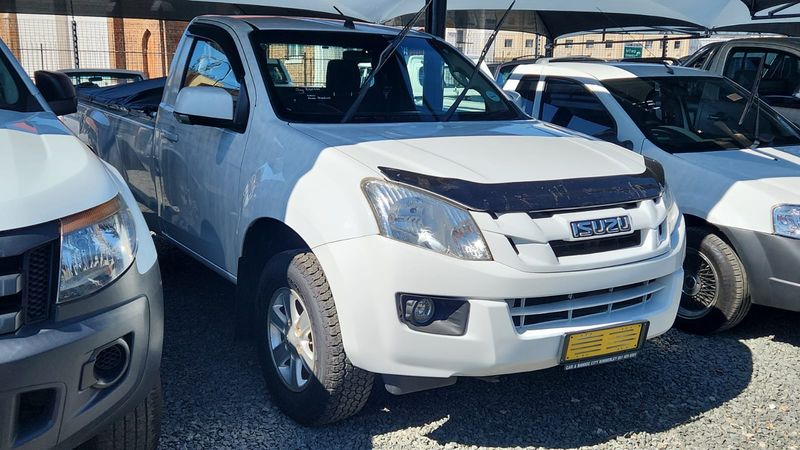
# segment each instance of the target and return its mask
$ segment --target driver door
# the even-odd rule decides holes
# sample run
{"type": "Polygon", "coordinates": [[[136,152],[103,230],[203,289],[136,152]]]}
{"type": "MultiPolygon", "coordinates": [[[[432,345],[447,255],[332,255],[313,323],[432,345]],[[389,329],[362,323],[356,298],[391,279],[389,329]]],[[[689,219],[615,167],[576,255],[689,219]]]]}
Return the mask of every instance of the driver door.
{"type": "Polygon", "coordinates": [[[175,117],[174,108],[177,95],[165,100],[160,109],[157,138],[161,164],[162,200],[160,207],[164,234],[208,262],[214,267],[230,274],[235,266],[235,257],[226,254],[225,249],[233,249],[240,203],[239,175],[247,140],[245,131],[249,109],[242,68],[237,49],[231,36],[222,30],[201,33],[190,28],[190,33],[194,34],[189,53],[184,61],[183,74],[178,91],[186,87],[211,86],[224,88],[234,99],[234,112],[242,127],[238,129],[182,123],[175,117]]]}

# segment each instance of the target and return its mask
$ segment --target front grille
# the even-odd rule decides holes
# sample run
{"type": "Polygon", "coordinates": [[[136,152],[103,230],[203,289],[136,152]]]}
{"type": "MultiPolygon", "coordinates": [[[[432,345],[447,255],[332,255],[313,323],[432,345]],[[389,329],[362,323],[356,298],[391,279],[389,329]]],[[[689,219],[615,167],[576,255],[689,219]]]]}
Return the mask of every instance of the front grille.
{"type": "Polygon", "coordinates": [[[0,257],[0,335],[15,332],[23,325],[39,323],[50,319],[52,306],[55,300],[57,287],[57,267],[59,263],[59,241],[49,233],[51,225],[40,234],[43,227],[0,233],[0,254],[9,255],[0,257]]]}
{"type": "Polygon", "coordinates": [[[642,233],[640,229],[631,234],[615,237],[609,237],[578,241],[550,241],[549,243],[554,253],[558,258],[606,252],[630,248],[640,246],[642,242],[642,233]]]}
{"type": "Polygon", "coordinates": [[[620,287],[588,292],[547,297],[507,299],[512,321],[518,332],[541,327],[554,323],[561,325],[580,318],[610,313],[620,310],[641,305],[650,300],[654,294],[665,287],[661,284],[653,280],[620,287]]]}

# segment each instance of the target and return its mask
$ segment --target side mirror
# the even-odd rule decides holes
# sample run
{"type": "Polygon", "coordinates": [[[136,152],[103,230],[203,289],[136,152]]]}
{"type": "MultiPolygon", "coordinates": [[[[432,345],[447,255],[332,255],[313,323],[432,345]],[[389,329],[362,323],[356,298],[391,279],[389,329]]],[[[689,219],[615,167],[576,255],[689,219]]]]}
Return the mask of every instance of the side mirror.
{"type": "Polygon", "coordinates": [[[634,143],[630,140],[625,140],[623,141],[618,141],[617,144],[618,145],[627,149],[633,151],[635,147],[634,143]]]}
{"type": "Polygon", "coordinates": [[[173,113],[180,123],[225,128],[231,127],[234,123],[234,100],[230,93],[224,89],[217,87],[201,86],[199,87],[186,87],[180,90],[173,113]]]}
{"type": "Polygon", "coordinates": [[[37,71],[34,75],[35,83],[38,89],[50,107],[56,115],[61,116],[72,114],[77,112],[77,96],[75,88],[70,79],[66,74],[58,72],[42,71],[37,71]]]}
{"type": "Polygon", "coordinates": [[[519,92],[511,90],[504,90],[503,92],[505,93],[507,97],[521,109],[524,109],[523,99],[521,94],[519,92]]]}

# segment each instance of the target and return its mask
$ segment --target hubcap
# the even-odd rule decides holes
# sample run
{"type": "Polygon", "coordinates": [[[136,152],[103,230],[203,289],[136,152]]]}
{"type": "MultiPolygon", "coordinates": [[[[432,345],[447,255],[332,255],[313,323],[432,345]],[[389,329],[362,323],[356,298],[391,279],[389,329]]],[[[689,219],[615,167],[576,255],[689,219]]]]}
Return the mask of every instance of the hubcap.
{"type": "Polygon", "coordinates": [[[687,249],[687,254],[684,266],[685,277],[682,289],[683,293],[678,315],[688,319],[697,319],[706,315],[717,302],[719,279],[718,273],[707,256],[695,249],[687,249]]]}
{"type": "Polygon", "coordinates": [[[304,303],[299,294],[291,288],[281,288],[273,294],[268,312],[268,329],[267,344],[271,354],[273,364],[283,382],[290,390],[298,392],[304,389],[313,375],[314,365],[314,354],[313,337],[310,318],[304,303]]]}

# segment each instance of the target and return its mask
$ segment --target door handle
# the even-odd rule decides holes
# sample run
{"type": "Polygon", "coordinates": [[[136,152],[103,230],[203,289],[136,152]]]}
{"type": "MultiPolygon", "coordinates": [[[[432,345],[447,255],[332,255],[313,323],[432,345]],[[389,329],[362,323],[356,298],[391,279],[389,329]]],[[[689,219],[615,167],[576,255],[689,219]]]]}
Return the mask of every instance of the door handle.
{"type": "Polygon", "coordinates": [[[176,143],[179,141],[179,136],[177,133],[165,131],[162,131],[161,133],[163,137],[167,140],[171,142],[176,143]]]}

